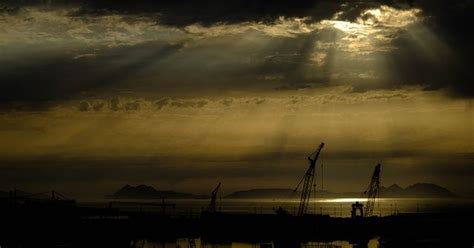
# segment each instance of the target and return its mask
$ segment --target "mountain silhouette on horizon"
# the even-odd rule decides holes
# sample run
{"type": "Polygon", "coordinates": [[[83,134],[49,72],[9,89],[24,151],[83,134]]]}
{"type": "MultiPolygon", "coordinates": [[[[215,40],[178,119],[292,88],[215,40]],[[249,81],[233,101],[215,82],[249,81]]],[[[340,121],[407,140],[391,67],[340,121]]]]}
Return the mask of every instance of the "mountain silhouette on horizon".
{"type": "MultiPolygon", "coordinates": [[[[413,198],[417,197],[422,198],[440,198],[457,197],[454,193],[445,188],[435,184],[429,183],[417,183],[404,188],[403,188],[396,184],[391,185],[388,187],[380,187],[380,197],[407,198],[413,198]]],[[[291,198],[295,195],[299,195],[301,192],[295,192],[291,189],[251,189],[249,190],[237,191],[225,197],[234,199],[243,198],[291,198]]],[[[316,198],[350,198],[365,197],[362,192],[345,192],[341,193],[325,191],[316,191],[316,198]]]]}
{"type": "MultiPolygon", "coordinates": [[[[413,198],[417,197],[422,198],[440,198],[457,197],[454,193],[445,188],[435,184],[429,183],[417,183],[403,188],[396,184],[380,188],[380,197],[397,198],[413,198]]],[[[116,199],[159,199],[163,198],[174,199],[208,199],[210,195],[197,195],[189,193],[178,192],[169,190],[157,190],[153,187],[144,184],[136,186],[132,186],[127,184],[113,194],[106,197],[116,199]]],[[[275,198],[292,198],[300,195],[301,192],[296,192],[292,189],[284,188],[265,188],[263,189],[253,189],[237,191],[225,196],[224,198],[230,199],[275,198]]],[[[316,191],[316,198],[350,198],[365,197],[362,192],[343,192],[341,193],[325,191],[316,191]]]]}

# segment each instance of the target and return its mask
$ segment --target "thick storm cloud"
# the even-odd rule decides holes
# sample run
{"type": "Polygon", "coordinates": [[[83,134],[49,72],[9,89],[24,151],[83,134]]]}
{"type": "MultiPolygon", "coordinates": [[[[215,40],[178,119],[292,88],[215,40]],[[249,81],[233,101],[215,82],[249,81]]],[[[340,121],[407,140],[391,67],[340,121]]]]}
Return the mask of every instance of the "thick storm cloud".
{"type": "Polygon", "coordinates": [[[159,90],[165,94],[188,90],[244,90],[280,88],[284,87],[297,88],[314,85],[349,84],[357,91],[386,88],[396,89],[402,85],[422,85],[429,89],[446,89],[455,96],[471,97],[474,93],[471,82],[474,76],[469,68],[472,51],[472,34],[466,28],[472,8],[471,2],[420,1],[402,2],[380,1],[368,2],[300,1],[293,3],[286,1],[250,1],[236,0],[231,2],[213,1],[49,1],[49,5],[41,1],[6,1],[0,24],[7,32],[1,35],[0,45],[6,50],[0,58],[2,65],[0,78],[2,102],[40,102],[70,99],[85,91],[106,92],[109,88],[127,90],[159,90]]]}

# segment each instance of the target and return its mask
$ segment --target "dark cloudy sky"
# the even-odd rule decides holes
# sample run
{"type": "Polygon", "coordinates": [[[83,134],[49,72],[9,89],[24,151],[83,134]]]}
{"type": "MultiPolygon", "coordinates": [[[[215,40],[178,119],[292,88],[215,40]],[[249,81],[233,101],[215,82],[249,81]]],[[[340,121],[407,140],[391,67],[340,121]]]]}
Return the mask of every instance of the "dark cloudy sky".
{"type": "Polygon", "coordinates": [[[74,0],[0,0],[0,191],[15,187],[35,192],[54,188],[74,196],[102,196],[125,184],[147,183],[159,188],[201,193],[207,192],[220,180],[227,191],[257,187],[292,188],[306,169],[306,158],[322,141],[327,142],[320,159],[325,166],[325,189],[337,191],[352,191],[364,188],[376,163],[383,163],[382,182],[386,185],[397,183],[403,186],[418,182],[438,183],[459,193],[474,196],[474,132],[472,100],[474,96],[472,60],[474,39],[470,24],[474,1],[336,1],[232,0],[228,1],[74,0]]]}

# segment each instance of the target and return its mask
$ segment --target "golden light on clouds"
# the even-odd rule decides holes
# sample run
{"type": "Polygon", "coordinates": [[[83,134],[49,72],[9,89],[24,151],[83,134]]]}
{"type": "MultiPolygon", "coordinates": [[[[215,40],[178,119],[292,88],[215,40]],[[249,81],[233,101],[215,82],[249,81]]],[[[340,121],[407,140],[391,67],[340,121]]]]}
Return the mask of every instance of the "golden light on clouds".
{"type": "Polygon", "coordinates": [[[366,10],[359,16],[355,22],[338,20],[338,15],[336,15],[334,20],[325,20],[321,21],[321,24],[327,26],[331,26],[343,32],[342,37],[343,42],[340,49],[351,52],[355,52],[359,54],[370,53],[377,51],[389,51],[395,48],[390,44],[396,34],[409,25],[420,21],[420,9],[399,10],[386,6],[380,6],[379,8],[366,10]]]}
{"type": "Polygon", "coordinates": [[[357,23],[373,26],[380,25],[387,27],[402,28],[407,26],[420,20],[422,11],[419,9],[415,8],[404,10],[397,9],[387,6],[382,5],[378,8],[373,9],[369,9],[363,12],[362,12],[361,16],[357,18],[357,23]]]}
{"type": "Polygon", "coordinates": [[[469,101],[451,102],[441,94],[412,89],[394,91],[379,91],[368,93],[352,93],[346,88],[337,87],[326,90],[307,90],[298,92],[268,93],[264,96],[237,96],[224,98],[217,96],[193,99],[170,98],[165,101],[160,99],[124,98],[87,99],[65,103],[44,113],[17,113],[3,114],[2,137],[7,137],[1,145],[2,156],[41,156],[45,155],[94,156],[131,156],[138,155],[153,156],[158,154],[170,156],[212,156],[221,157],[245,156],[255,153],[294,151],[302,149],[314,140],[324,139],[330,141],[332,149],[349,150],[376,150],[387,151],[404,149],[423,152],[432,151],[446,152],[451,151],[467,152],[473,147],[469,123],[470,116],[462,116],[469,110],[469,101]],[[15,138],[18,134],[33,137],[30,142],[15,138]],[[356,149],[349,140],[355,140],[362,145],[356,149]],[[443,122],[436,121],[441,114],[447,119],[443,122]],[[436,139],[446,140],[441,144],[433,143],[436,139]],[[424,139],[425,144],[411,142],[424,139]],[[451,134],[455,139],[444,139],[451,134]],[[22,125],[14,126],[21,121],[22,125]]]}

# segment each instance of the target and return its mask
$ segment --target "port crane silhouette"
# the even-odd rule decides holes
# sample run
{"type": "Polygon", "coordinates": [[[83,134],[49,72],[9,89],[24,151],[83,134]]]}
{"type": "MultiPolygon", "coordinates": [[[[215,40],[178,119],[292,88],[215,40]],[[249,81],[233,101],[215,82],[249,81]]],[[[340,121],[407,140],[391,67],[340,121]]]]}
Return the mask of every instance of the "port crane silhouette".
{"type": "Polygon", "coordinates": [[[217,195],[221,185],[221,183],[219,182],[215,189],[211,192],[211,200],[208,206],[207,210],[208,212],[215,213],[217,210],[217,206],[216,201],[217,203],[217,195]]]}
{"type": "Polygon", "coordinates": [[[309,167],[300,181],[294,190],[295,193],[303,182],[303,184],[298,211],[298,216],[302,216],[306,214],[308,209],[309,201],[310,198],[314,180],[316,163],[321,151],[325,144],[323,141],[319,146],[317,150],[312,153],[308,156],[309,163],[309,167]]]}
{"type": "Polygon", "coordinates": [[[358,202],[352,204],[351,216],[353,218],[357,217],[357,211],[359,211],[361,217],[369,217],[373,215],[374,205],[375,207],[375,202],[379,194],[380,188],[380,179],[381,165],[380,163],[375,166],[371,179],[371,180],[367,188],[362,194],[367,195],[367,201],[365,207],[364,206],[364,205],[358,202]]]}
{"type": "Polygon", "coordinates": [[[373,215],[373,211],[375,204],[376,199],[378,196],[380,188],[380,179],[381,163],[377,164],[375,168],[370,182],[366,191],[364,191],[364,194],[366,194],[368,198],[367,197],[367,202],[364,210],[366,218],[367,217],[369,217],[373,215]]]}

